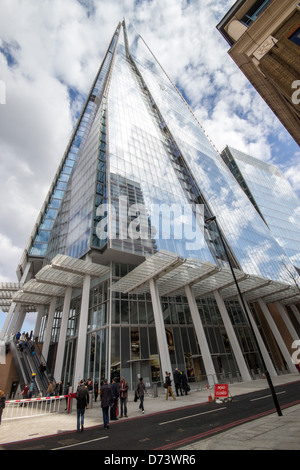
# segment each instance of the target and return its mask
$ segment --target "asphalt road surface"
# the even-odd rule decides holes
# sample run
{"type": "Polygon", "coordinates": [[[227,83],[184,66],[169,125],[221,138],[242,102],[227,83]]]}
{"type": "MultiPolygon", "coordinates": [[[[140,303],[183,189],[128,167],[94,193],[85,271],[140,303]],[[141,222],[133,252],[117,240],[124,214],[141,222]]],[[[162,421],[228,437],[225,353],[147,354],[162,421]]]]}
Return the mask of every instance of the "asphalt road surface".
{"type": "MultiPolygon", "coordinates": [[[[173,451],[184,445],[212,436],[244,423],[254,420],[272,413],[277,413],[271,393],[269,389],[258,391],[234,397],[231,402],[218,404],[214,402],[195,405],[149,415],[145,414],[135,418],[129,418],[111,422],[108,430],[104,430],[102,425],[86,429],[81,434],[74,431],[51,435],[40,438],[0,445],[3,450],[102,450],[108,455],[108,459],[119,459],[121,455],[134,455],[133,451],[144,451],[144,457],[143,462],[150,464],[167,463],[183,463],[190,464],[196,462],[171,462],[154,462],[154,459],[162,458],[154,455],[163,455],[162,452],[168,451],[169,458],[173,451]],[[150,454],[153,461],[149,462],[150,454]],[[149,454],[150,450],[155,452],[149,454]]],[[[282,411],[286,407],[300,403],[300,381],[275,387],[276,394],[282,411]]],[[[134,467],[134,461],[125,462],[134,467]]],[[[123,462],[117,461],[111,462],[103,462],[119,464],[123,462]]],[[[192,459],[193,456],[186,455],[186,459],[192,459]]]]}

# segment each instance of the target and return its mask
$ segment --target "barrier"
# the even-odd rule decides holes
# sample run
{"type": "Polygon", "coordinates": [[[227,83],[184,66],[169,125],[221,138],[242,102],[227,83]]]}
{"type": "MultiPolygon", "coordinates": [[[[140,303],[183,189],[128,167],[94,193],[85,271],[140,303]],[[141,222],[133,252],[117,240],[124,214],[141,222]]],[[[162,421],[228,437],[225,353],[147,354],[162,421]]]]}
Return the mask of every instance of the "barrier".
{"type": "Polygon", "coordinates": [[[60,401],[70,397],[67,395],[63,395],[59,396],[42,397],[27,399],[7,400],[5,404],[5,409],[3,410],[2,421],[8,420],[41,416],[52,413],[59,413],[60,401]]]}
{"type": "Polygon", "coordinates": [[[208,395],[209,402],[213,402],[213,398],[212,398],[209,385],[207,385],[208,395]]]}
{"type": "Polygon", "coordinates": [[[232,397],[229,397],[229,385],[227,384],[215,384],[215,389],[214,393],[215,397],[215,401],[218,403],[232,401],[232,397]]]}

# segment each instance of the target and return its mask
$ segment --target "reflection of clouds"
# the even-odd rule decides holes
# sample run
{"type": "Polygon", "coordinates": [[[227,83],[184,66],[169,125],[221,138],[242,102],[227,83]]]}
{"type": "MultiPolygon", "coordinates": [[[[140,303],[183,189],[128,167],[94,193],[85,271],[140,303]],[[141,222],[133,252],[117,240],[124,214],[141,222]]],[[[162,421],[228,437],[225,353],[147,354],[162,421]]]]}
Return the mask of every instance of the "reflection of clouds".
{"type": "MultiPolygon", "coordinates": [[[[124,55],[124,50],[121,37],[121,42],[116,56],[108,98],[108,114],[109,158],[110,172],[131,180],[139,184],[143,196],[143,200],[148,212],[150,223],[154,227],[153,231],[158,248],[174,251],[186,257],[197,256],[204,260],[213,261],[210,251],[206,245],[202,231],[196,225],[194,216],[189,209],[188,202],[183,189],[180,184],[168,152],[166,139],[162,134],[155,121],[155,113],[147,97],[143,95],[132,70],[124,55]],[[165,221],[165,225],[161,226],[157,218],[160,205],[165,205],[165,211],[162,216],[165,221]],[[175,215],[172,219],[172,229],[168,212],[172,206],[175,210],[175,215]],[[188,209],[182,210],[183,205],[188,209]],[[190,242],[188,246],[186,242],[190,242]]],[[[148,60],[147,65],[149,74],[154,73],[156,65],[152,63],[151,72],[148,60]]],[[[154,79],[153,83],[160,92],[165,94],[167,90],[162,90],[154,79]]],[[[139,41],[133,43],[138,46],[139,41]]]]}
{"type": "MultiPolygon", "coordinates": [[[[167,124],[208,203],[217,217],[220,224],[243,269],[247,272],[269,276],[277,279],[284,275],[278,263],[284,255],[281,249],[249,200],[228,170],[189,109],[177,93],[160,67],[156,62],[150,70],[148,66],[152,56],[140,40],[135,42],[135,48],[133,54],[144,79],[161,113],[167,124]]],[[[274,175],[274,183],[277,176],[274,175]]]]}
{"type": "Polygon", "coordinates": [[[230,151],[234,158],[255,200],[273,235],[279,244],[285,251],[291,262],[300,267],[299,259],[300,245],[300,202],[282,173],[278,168],[268,163],[258,160],[230,147],[230,151]]]}

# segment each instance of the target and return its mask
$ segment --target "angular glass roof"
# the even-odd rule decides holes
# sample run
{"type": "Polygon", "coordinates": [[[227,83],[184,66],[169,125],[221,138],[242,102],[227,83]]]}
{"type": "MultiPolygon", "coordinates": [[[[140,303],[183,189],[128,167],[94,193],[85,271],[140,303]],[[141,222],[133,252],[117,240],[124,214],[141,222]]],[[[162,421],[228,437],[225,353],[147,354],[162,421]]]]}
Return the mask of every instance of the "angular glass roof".
{"type": "MultiPolygon", "coordinates": [[[[172,253],[163,251],[155,254],[147,259],[140,265],[113,285],[111,289],[113,292],[132,293],[150,293],[149,280],[155,278],[160,296],[175,295],[185,295],[184,289],[186,285],[190,285],[196,298],[211,296],[216,289],[225,300],[239,295],[230,269],[224,267],[220,268],[208,262],[200,262],[197,260],[178,258],[172,253]]],[[[277,282],[258,276],[246,274],[242,271],[235,269],[234,272],[241,291],[246,301],[252,301],[262,298],[267,303],[279,301],[286,305],[295,303],[300,300],[300,292],[298,288],[282,282],[277,282]]]]}

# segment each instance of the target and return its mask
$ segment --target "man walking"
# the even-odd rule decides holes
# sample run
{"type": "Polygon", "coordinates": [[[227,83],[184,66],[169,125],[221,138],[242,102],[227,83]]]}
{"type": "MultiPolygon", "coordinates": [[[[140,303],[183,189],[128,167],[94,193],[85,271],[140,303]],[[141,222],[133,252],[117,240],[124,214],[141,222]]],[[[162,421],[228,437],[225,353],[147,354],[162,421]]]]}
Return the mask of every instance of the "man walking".
{"type": "Polygon", "coordinates": [[[113,398],[113,405],[111,408],[110,419],[113,420],[117,420],[117,409],[118,405],[119,389],[116,378],[113,378],[112,381],[111,387],[113,398]]]}
{"type": "Polygon", "coordinates": [[[113,397],[111,387],[108,383],[106,378],[105,380],[104,378],[103,384],[100,388],[100,395],[101,405],[103,417],[104,429],[108,429],[109,427],[109,408],[113,403],[113,397]]]}
{"type": "Polygon", "coordinates": [[[180,390],[181,396],[183,396],[181,382],[182,380],[180,371],[179,371],[177,367],[174,372],[174,383],[175,385],[176,395],[179,396],[178,390],[180,390]]]}
{"type": "Polygon", "coordinates": [[[169,392],[175,401],[176,399],[173,393],[171,383],[172,382],[171,379],[171,373],[167,373],[166,378],[167,389],[166,392],[166,400],[168,400],[168,398],[169,392]]]}
{"type": "Polygon", "coordinates": [[[80,424],[81,426],[81,432],[83,432],[84,428],[84,416],[86,407],[89,402],[89,395],[88,390],[84,383],[84,380],[81,380],[76,392],[77,408],[77,432],[80,432],[80,424]]]}

